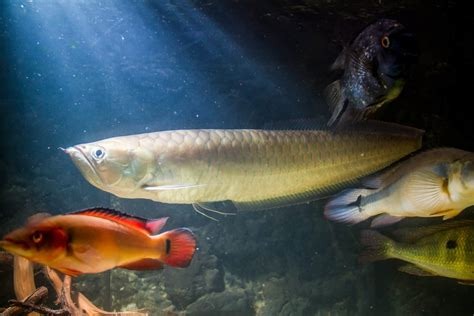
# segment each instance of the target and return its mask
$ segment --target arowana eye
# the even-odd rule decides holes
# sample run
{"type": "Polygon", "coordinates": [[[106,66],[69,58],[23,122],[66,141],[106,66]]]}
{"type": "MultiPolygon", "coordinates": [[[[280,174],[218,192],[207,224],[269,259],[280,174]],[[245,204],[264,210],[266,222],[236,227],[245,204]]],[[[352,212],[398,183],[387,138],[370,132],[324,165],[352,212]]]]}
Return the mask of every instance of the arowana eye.
{"type": "Polygon", "coordinates": [[[388,48],[390,45],[390,41],[389,37],[385,35],[385,37],[384,35],[381,39],[381,44],[383,48],[388,48]]]}
{"type": "Polygon", "coordinates": [[[93,157],[98,160],[103,158],[105,155],[105,151],[99,148],[95,149],[93,149],[92,152],[93,157]]]}
{"type": "Polygon", "coordinates": [[[37,231],[35,232],[31,235],[31,237],[32,241],[37,244],[41,242],[43,238],[43,233],[38,231],[37,231]]]}

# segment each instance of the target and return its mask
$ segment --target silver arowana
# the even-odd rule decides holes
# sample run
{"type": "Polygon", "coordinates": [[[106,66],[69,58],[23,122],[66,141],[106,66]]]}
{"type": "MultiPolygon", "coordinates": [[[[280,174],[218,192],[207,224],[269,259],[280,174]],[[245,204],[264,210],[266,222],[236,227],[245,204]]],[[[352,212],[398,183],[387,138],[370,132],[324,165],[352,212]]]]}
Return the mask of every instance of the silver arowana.
{"type": "Polygon", "coordinates": [[[420,147],[422,131],[413,128],[381,122],[366,122],[365,124],[336,130],[177,130],[116,137],[70,147],[65,150],[86,179],[98,188],[124,198],[141,198],[168,203],[184,203],[207,209],[213,209],[208,203],[231,200],[238,210],[251,210],[271,208],[311,201],[385,167],[420,147]]]}

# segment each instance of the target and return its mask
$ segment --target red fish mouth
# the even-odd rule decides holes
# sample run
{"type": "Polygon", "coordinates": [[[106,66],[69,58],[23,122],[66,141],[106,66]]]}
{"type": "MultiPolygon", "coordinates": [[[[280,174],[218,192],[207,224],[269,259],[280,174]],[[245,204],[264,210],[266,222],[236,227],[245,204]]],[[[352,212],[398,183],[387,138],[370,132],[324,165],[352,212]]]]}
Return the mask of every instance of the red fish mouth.
{"type": "Polygon", "coordinates": [[[15,240],[11,238],[7,237],[6,237],[2,240],[0,240],[0,248],[5,248],[3,249],[12,248],[8,246],[14,245],[12,246],[20,246],[22,249],[27,250],[30,248],[29,244],[26,242],[18,240],[15,240]]]}

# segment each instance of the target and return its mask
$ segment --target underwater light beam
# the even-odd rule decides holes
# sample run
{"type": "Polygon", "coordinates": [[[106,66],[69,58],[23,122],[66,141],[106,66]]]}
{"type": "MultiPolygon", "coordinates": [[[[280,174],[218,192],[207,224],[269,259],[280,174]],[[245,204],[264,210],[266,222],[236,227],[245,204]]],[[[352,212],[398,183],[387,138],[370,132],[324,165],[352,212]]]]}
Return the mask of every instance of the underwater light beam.
{"type": "Polygon", "coordinates": [[[283,72],[267,71],[278,64],[263,56],[257,56],[237,44],[235,40],[201,10],[187,0],[170,3],[159,1],[101,2],[71,1],[49,1],[44,2],[12,2],[9,7],[15,36],[11,46],[16,48],[15,55],[20,83],[29,94],[28,104],[37,110],[40,122],[51,123],[44,119],[53,111],[57,120],[76,136],[91,130],[102,131],[101,136],[113,136],[119,128],[131,133],[162,129],[186,124],[201,119],[216,127],[220,115],[227,113],[233,120],[247,117],[242,104],[246,103],[248,108],[258,101],[254,96],[258,93],[269,98],[281,94],[285,86],[287,95],[304,93],[295,88],[293,77],[283,72]]]}

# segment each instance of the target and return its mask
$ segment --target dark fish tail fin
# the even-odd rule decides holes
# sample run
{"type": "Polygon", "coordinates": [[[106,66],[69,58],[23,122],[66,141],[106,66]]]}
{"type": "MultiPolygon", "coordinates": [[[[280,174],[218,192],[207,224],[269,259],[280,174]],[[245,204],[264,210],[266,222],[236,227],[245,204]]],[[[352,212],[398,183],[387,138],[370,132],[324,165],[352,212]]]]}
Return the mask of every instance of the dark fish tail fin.
{"type": "Polygon", "coordinates": [[[365,197],[373,192],[373,190],[367,189],[355,189],[353,190],[346,190],[344,191],[336,197],[332,199],[325,205],[324,214],[329,220],[350,224],[356,224],[365,220],[371,216],[362,210],[361,205],[361,200],[365,197]]]}
{"type": "Polygon", "coordinates": [[[327,124],[328,126],[332,126],[340,117],[344,111],[347,104],[345,94],[340,80],[336,80],[327,86],[324,91],[324,95],[325,99],[329,106],[329,110],[332,114],[330,119],[327,124]]]}
{"type": "Polygon", "coordinates": [[[376,231],[372,230],[363,230],[361,233],[360,243],[365,247],[364,251],[360,254],[359,258],[359,262],[364,263],[388,259],[391,258],[389,251],[394,247],[395,243],[394,241],[376,231]]]}
{"type": "Polygon", "coordinates": [[[163,238],[165,243],[165,256],[162,261],[169,266],[178,267],[187,267],[190,263],[194,255],[196,248],[196,239],[193,233],[189,229],[185,228],[179,228],[164,233],[160,235],[160,239],[163,238]]]}

